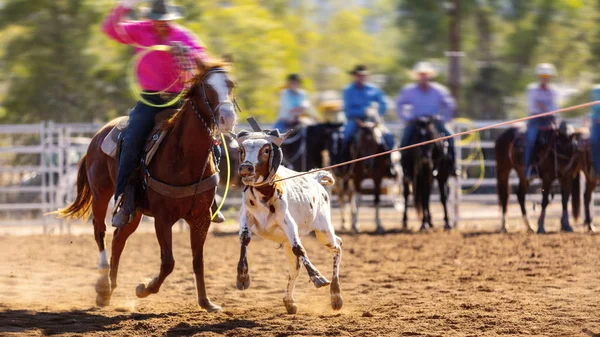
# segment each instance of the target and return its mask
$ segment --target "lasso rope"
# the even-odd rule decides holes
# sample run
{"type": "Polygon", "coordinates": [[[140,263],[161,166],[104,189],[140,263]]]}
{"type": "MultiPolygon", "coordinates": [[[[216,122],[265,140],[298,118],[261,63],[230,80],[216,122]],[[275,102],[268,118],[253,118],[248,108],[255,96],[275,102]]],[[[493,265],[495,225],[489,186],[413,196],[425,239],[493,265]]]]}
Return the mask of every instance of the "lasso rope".
{"type": "Polygon", "coordinates": [[[227,177],[226,182],[225,191],[220,204],[217,209],[214,213],[211,218],[212,221],[222,208],[225,202],[229,189],[230,181],[231,169],[231,165],[229,156],[228,147],[223,133],[221,133],[221,138],[225,153],[225,155],[227,163],[227,177]]]}
{"type": "Polygon", "coordinates": [[[366,160],[390,154],[396,152],[404,151],[410,149],[457,137],[468,136],[472,134],[504,126],[535,119],[550,116],[557,114],[589,107],[600,104],[600,100],[586,103],[552,111],[499,123],[454,134],[411,145],[390,150],[344,162],[322,168],[316,169],[273,181],[273,183],[279,182],[295,178],[314,173],[315,172],[328,170],[366,160]]]}
{"type": "MultiPolygon", "coordinates": [[[[471,188],[467,189],[461,189],[461,194],[468,194],[472,193],[478,189],[481,185],[485,177],[485,166],[483,150],[482,151],[480,133],[473,133],[468,135],[464,138],[459,139],[457,143],[461,147],[467,146],[473,144],[471,148],[468,156],[464,160],[460,160],[465,164],[469,164],[476,160],[480,161],[479,162],[479,176],[477,181],[471,188]]],[[[455,124],[459,124],[466,125],[468,129],[473,127],[473,123],[470,119],[464,118],[457,118],[453,120],[455,124]]]]}
{"type": "MultiPolygon", "coordinates": [[[[171,100],[163,104],[155,104],[150,102],[143,97],[143,95],[159,95],[169,92],[167,91],[182,81],[182,75],[180,74],[175,81],[166,88],[156,92],[145,92],[138,83],[136,79],[136,72],[142,59],[151,52],[170,52],[174,49],[172,46],[164,45],[145,46],[138,43],[133,39],[114,17],[112,23],[115,31],[125,43],[141,50],[141,51],[135,54],[128,68],[127,77],[130,89],[136,99],[149,106],[159,108],[164,108],[173,105],[182,99],[185,94],[185,90],[183,90],[171,100]]],[[[183,74],[187,73],[184,69],[183,74]]],[[[185,83],[185,79],[181,82],[185,83]]]]}

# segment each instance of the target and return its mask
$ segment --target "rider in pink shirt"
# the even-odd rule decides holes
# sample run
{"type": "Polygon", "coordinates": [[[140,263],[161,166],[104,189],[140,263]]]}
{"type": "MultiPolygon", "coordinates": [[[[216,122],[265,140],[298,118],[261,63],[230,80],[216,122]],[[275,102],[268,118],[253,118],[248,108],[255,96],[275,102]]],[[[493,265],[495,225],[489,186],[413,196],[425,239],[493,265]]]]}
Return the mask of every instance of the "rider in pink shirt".
{"type": "MultiPolygon", "coordinates": [[[[169,52],[161,51],[151,51],[143,56],[139,62],[137,70],[137,77],[143,91],[142,98],[129,113],[129,123],[123,137],[121,152],[115,191],[115,210],[113,218],[113,227],[123,227],[131,221],[135,212],[135,188],[130,184],[130,179],[135,168],[139,165],[141,154],[146,140],[154,127],[154,117],[164,109],[179,107],[179,102],[169,106],[156,106],[165,105],[183,89],[185,80],[183,76],[184,72],[175,56],[169,52]]],[[[152,0],[152,6],[145,14],[147,20],[139,21],[126,21],[125,17],[140,0],[123,0],[109,15],[103,23],[102,29],[109,37],[121,43],[132,45],[136,53],[142,52],[147,47],[158,45],[172,45],[177,44],[187,50],[187,55],[204,62],[208,59],[204,49],[192,33],[180,26],[176,25],[171,20],[183,18],[183,10],[165,0],[152,0]]]]}

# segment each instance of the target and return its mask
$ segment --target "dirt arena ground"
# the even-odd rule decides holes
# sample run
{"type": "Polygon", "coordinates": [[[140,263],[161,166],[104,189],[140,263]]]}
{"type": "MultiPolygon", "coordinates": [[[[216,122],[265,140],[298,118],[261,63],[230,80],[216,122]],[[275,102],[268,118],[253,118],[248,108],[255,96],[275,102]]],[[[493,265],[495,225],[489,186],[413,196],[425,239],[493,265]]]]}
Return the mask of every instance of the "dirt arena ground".
{"type": "MultiPolygon", "coordinates": [[[[206,253],[209,294],[214,302],[223,306],[223,313],[209,314],[197,307],[188,234],[179,232],[174,235],[176,265],[174,273],[167,279],[159,294],[137,300],[134,290],[137,284],[155,275],[159,268],[159,251],[154,234],[140,232],[131,237],[122,259],[119,282],[110,308],[95,308],[96,246],[91,235],[17,236],[0,236],[0,336],[298,336],[481,336],[504,335],[571,336],[600,336],[600,237],[581,233],[539,236],[516,233],[507,235],[464,233],[389,234],[385,236],[361,235],[343,235],[344,249],[341,272],[341,285],[345,303],[341,312],[333,312],[329,306],[329,288],[313,289],[304,270],[300,276],[295,298],[298,306],[298,315],[286,315],[281,299],[287,279],[285,254],[275,244],[255,238],[250,245],[249,259],[252,282],[249,290],[240,293],[235,287],[236,265],[239,253],[238,240],[235,235],[212,236],[207,240],[206,253]]],[[[303,240],[311,259],[327,276],[332,272],[329,252],[310,236],[303,240]]]]}

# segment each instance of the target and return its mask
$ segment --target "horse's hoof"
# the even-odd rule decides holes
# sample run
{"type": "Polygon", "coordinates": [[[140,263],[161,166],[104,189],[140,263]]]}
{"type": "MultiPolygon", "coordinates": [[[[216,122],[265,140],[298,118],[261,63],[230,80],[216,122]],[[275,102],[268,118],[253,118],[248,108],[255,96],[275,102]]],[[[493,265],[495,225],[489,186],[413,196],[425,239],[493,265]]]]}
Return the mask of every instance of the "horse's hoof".
{"type": "Polygon", "coordinates": [[[140,283],[136,288],[136,296],[139,298],[144,298],[149,296],[150,294],[150,292],[148,290],[148,285],[144,283],[140,283]]]}
{"type": "Polygon", "coordinates": [[[329,285],[331,282],[328,280],[322,275],[311,276],[311,280],[317,289],[318,288],[319,288],[329,285]]]}
{"type": "Polygon", "coordinates": [[[588,226],[588,232],[592,233],[596,233],[596,229],[594,225],[590,223],[588,226]]]}
{"type": "Polygon", "coordinates": [[[96,305],[99,307],[105,307],[110,305],[110,302],[111,298],[109,295],[108,297],[100,295],[97,295],[96,300],[96,305]]]}
{"type": "Polygon", "coordinates": [[[444,231],[451,231],[452,229],[452,227],[448,224],[447,223],[444,227],[444,231]]]}
{"type": "Polygon", "coordinates": [[[546,232],[544,228],[545,227],[538,227],[537,234],[546,234],[546,232]]]}
{"type": "Polygon", "coordinates": [[[294,300],[287,301],[289,300],[284,299],[283,301],[286,308],[288,314],[296,314],[297,312],[297,307],[293,301],[294,300]]]}
{"type": "Polygon", "coordinates": [[[214,304],[207,298],[203,299],[202,298],[199,302],[199,305],[208,312],[210,313],[214,313],[222,311],[222,307],[214,304]]]}
{"type": "Polygon", "coordinates": [[[507,234],[508,232],[506,228],[506,227],[503,226],[499,231],[500,234],[507,234]]]}
{"type": "Polygon", "coordinates": [[[421,232],[427,232],[428,228],[426,227],[428,226],[422,225],[419,230],[421,232]]]}
{"type": "Polygon", "coordinates": [[[238,290],[245,290],[249,288],[250,282],[250,278],[248,274],[244,274],[246,275],[238,275],[236,285],[238,290]]]}
{"type": "Polygon", "coordinates": [[[331,305],[333,310],[337,310],[336,311],[341,309],[343,305],[343,300],[340,294],[332,294],[331,297],[331,305]]]}
{"type": "Polygon", "coordinates": [[[375,230],[374,234],[381,235],[385,234],[385,229],[384,231],[383,227],[377,227],[376,232],[375,230]]]}
{"type": "Polygon", "coordinates": [[[574,231],[573,228],[569,225],[563,225],[565,226],[561,226],[561,230],[562,232],[571,233],[574,231]]]}

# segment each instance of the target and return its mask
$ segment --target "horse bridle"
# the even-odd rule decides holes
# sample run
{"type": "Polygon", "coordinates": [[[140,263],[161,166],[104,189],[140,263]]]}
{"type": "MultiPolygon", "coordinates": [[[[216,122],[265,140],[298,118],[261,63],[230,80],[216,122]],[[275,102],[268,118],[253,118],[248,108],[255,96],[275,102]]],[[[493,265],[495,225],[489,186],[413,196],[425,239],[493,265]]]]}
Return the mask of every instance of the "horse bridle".
{"type": "MultiPolygon", "coordinates": [[[[208,98],[207,91],[206,78],[211,75],[218,73],[223,73],[227,74],[227,71],[223,67],[219,67],[208,70],[204,73],[200,82],[202,100],[206,108],[210,112],[213,124],[213,127],[218,127],[218,123],[217,118],[218,112],[222,106],[227,105],[231,105],[234,110],[236,109],[237,105],[234,100],[230,100],[229,97],[226,99],[218,102],[217,106],[213,109],[210,103],[208,98]]],[[[198,116],[204,123],[210,131],[209,134],[213,137],[213,131],[209,128],[201,115],[199,111],[192,102],[195,111],[198,116]]]]}

